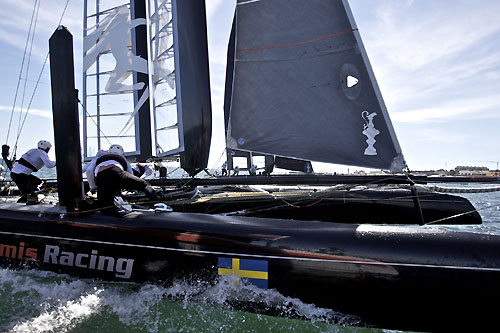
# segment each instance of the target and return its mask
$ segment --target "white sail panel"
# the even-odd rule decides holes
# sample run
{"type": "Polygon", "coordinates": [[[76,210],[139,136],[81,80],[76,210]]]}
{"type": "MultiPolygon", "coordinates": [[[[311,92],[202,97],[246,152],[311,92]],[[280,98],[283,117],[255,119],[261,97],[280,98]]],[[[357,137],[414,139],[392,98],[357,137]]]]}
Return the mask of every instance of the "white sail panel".
{"type": "Polygon", "coordinates": [[[267,0],[258,2],[238,1],[236,14],[234,66],[227,146],[232,149],[317,161],[386,169],[401,169],[405,164],[393,129],[355,26],[346,1],[328,0],[267,0]]]}
{"type": "Polygon", "coordinates": [[[155,152],[156,156],[164,156],[178,153],[184,150],[184,147],[181,109],[177,107],[177,95],[175,79],[174,24],[174,19],[171,0],[160,0],[150,1],[151,23],[150,28],[151,34],[151,59],[153,66],[152,84],[154,85],[154,92],[153,107],[155,111],[154,116],[154,120],[156,148],[155,152]]]}
{"type": "Polygon", "coordinates": [[[121,144],[125,149],[127,156],[140,159],[177,153],[183,150],[183,139],[182,126],[178,126],[181,110],[177,108],[176,97],[172,12],[170,0],[150,0],[143,2],[112,0],[98,0],[85,2],[84,33],[84,71],[83,100],[85,110],[83,116],[84,157],[88,159],[101,149],[107,149],[111,143],[121,144]],[[170,131],[169,135],[160,132],[170,131]],[[162,113],[157,117],[156,112],[162,113]],[[168,141],[161,140],[168,137],[168,141]]]}

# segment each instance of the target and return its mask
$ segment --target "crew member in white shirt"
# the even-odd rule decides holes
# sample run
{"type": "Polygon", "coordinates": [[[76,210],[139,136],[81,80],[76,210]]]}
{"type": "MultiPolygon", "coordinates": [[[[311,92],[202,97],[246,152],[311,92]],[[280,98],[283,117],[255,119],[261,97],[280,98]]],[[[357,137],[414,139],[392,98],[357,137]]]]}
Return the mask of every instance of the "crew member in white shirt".
{"type": "Polygon", "coordinates": [[[124,156],[124,148],[117,144],[112,144],[108,151],[104,151],[100,156],[96,158],[86,167],[87,177],[91,171],[95,179],[95,185],[93,177],[88,177],[89,186],[92,188],[97,187],[97,199],[102,212],[108,214],[115,215],[114,204],[114,200],[115,196],[120,196],[122,189],[143,191],[150,200],[159,200],[151,185],[146,181],[133,175],[131,166],[124,156]]]}
{"type": "Polygon", "coordinates": [[[96,163],[97,159],[107,152],[106,150],[99,150],[94,158],[88,163],[82,166],[82,172],[86,174],[90,192],[95,194],[97,192],[97,188],[95,184],[95,171],[96,163]]]}
{"type": "Polygon", "coordinates": [[[56,167],[56,162],[50,160],[48,153],[52,146],[50,142],[45,140],[40,140],[36,149],[31,149],[22,156],[12,169],[11,174],[11,178],[16,184],[22,195],[18,202],[21,203],[27,202],[27,196],[33,194],[42,181],[38,178],[31,173],[36,172],[44,166],[51,168],[56,167]]]}

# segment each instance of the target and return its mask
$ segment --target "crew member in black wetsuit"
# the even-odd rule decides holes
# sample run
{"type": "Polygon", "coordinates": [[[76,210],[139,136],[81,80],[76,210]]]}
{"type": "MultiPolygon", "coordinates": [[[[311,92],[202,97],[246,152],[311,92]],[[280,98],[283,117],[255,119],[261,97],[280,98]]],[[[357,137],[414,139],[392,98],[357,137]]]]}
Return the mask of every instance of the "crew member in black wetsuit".
{"type": "Polygon", "coordinates": [[[97,191],[97,198],[102,212],[107,214],[116,215],[116,210],[114,206],[114,197],[120,195],[122,189],[133,190],[137,190],[145,192],[148,198],[154,201],[159,200],[155,192],[151,185],[145,180],[133,175],[131,166],[124,156],[124,150],[120,145],[112,144],[108,151],[103,152],[103,154],[95,160],[95,165],[89,165],[88,169],[92,170],[95,176],[97,191]]]}
{"type": "Polygon", "coordinates": [[[225,177],[223,176],[228,176],[227,167],[227,161],[223,161],[225,162],[223,163],[221,168],[222,176],[225,177]]]}
{"type": "MultiPolygon", "coordinates": [[[[41,182],[39,178],[33,175],[32,172],[36,172],[45,165],[46,167],[51,168],[55,167],[56,162],[50,160],[48,153],[52,146],[51,143],[45,140],[38,141],[37,149],[31,149],[22,156],[18,163],[13,166],[11,173],[11,177],[19,189],[22,195],[18,202],[20,203],[27,202],[28,195],[32,195],[35,190],[41,182]]],[[[36,203],[37,199],[32,202],[36,203]]]]}

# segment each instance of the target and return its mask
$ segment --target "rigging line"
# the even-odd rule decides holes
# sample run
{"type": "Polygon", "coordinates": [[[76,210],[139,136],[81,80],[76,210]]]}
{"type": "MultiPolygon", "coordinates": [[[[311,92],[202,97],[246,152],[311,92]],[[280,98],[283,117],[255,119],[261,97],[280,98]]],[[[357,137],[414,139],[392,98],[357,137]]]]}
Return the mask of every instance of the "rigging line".
{"type": "Polygon", "coordinates": [[[488,209],[494,208],[498,208],[500,206],[487,206],[489,207],[485,207],[477,209],[478,208],[469,211],[457,214],[447,217],[436,220],[430,222],[426,222],[424,225],[438,224],[438,223],[451,219],[473,213],[488,209]]]}
{"type": "Polygon", "coordinates": [[[20,82],[21,81],[24,64],[26,56],[26,52],[27,50],[33,22],[33,18],[35,14],[36,6],[38,0],[35,0],[35,3],[34,3],[32,16],[29,29],[24,52],[20,71],[19,75],[15,94],[14,101],[11,113],[6,140],[6,145],[8,142],[8,138],[9,138],[12,121],[18,94],[20,82]]]}
{"type": "Polygon", "coordinates": [[[31,59],[32,50],[34,42],[34,38],[39,14],[39,11],[41,0],[39,0],[38,3],[37,12],[35,16],[35,20],[33,30],[31,37],[30,49],[28,55],[28,60],[26,70],[26,77],[24,82],[22,98],[21,99],[21,106],[19,114],[18,129],[18,135],[19,135],[21,123],[21,119],[22,115],[24,102],[25,98],[27,82],[28,82],[28,77],[31,59]]]}
{"type": "Polygon", "coordinates": [[[15,155],[17,148],[18,141],[25,122],[32,103],[39,83],[40,83],[43,72],[49,56],[49,52],[47,52],[47,54],[41,70],[37,79],[34,90],[24,116],[22,124],[17,136],[14,147],[14,155],[15,155]]]}
{"type": "MultiPolygon", "coordinates": [[[[281,199],[281,201],[282,201],[288,206],[296,208],[308,208],[313,206],[323,201],[323,199],[316,200],[315,202],[310,203],[303,206],[298,205],[287,201],[285,199],[281,199]]],[[[304,199],[303,201],[305,201],[304,199]]]]}
{"type": "MultiPolygon", "coordinates": [[[[34,89],[24,117],[23,120],[22,124],[17,136],[14,147],[14,156],[17,149],[17,147],[18,141],[29,111],[39,84],[46,65],[49,56],[49,52],[48,51],[44,61],[37,80],[34,89]]],[[[58,27],[60,26],[70,0],[67,0],[64,8],[58,23],[58,27]]]]}
{"type": "Polygon", "coordinates": [[[58,26],[60,26],[63,18],[65,14],[67,8],[70,0],[67,0],[67,1],[64,8],[59,21],[58,24],[58,26]]]}
{"type": "Polygon", "coordinates": [[[177,167],[172,170],[173,171],[167,172],[167,176],[171,174],[180,169],[180,167],[177,167]]]}
{"type": "Polygon", "coordinates": [[[86,109],[79,99],[78,98],[78,102],[82,107],[82,108],[87,115],[87,118],[91,119],[94,123],[96,126],[96,127],[102,135],[108,142],[111,146],[111,142],[105,134],[100,127],[101,126],[98,126],[96,122],[86,109]]]}
{"type": "Polygon", "coordinates": [[[383,179],[377,180],[375,180],[367,183],[353,184],[345,184],[347,185],[343,188],[348,191],[349,191],[354,189],[359,186],[379,185],[383,185],[386,184],[385,182],[392,179],[396,179],[399,177],[395,176],[389,176],[383,179]]]}
{"type": "MultiPolygon", "coordinates": [[[[246,209],[245,214],[248,212],[253,213],[258,213],[277,209],[289,206],[297,208],[307,207],[316,205],[323,201],[323,200],[328,201],[330,193],[326,192],[321,195],[314,197],[319,199],[314,202],[310,203],[311,197],[301,199],[297,200],[295,204],[285,201],[291,198],[283,198],[275,197],[281,200],[284,204],[277,203],[266,206],[262,206],[258,209],[246,209]],[[307,203],[306,205],[300,206],[301,203],[307,203]]],[[[403,199],[408,198],[412,198],[411,194],[410,196],[394,197],[396,198],[403,199]]],[[[371,202],[373,199],[360,199],[357,201],[362,201],[371,202]]],[[[238,215],[240,212],[234,212],[232,213],[226,213],[229,215],[238,215]]],[[[392,198],[388,198],[381,201],[389,200],[392,198]]]]}
{"type": "Polygon", "coordinates": [[[209,169],[214,171],[213,172],[214,174],[217,169],[218,171],[218,167],[220,164],[220,162],[222,158],[226,151],[226,148],[224,148],[222,152],[217,159],[215,163],[214,163],[212,168],[209,169]]]}
{"type": "Polygon", "coordinates": [[[296,46],[307,44],[337,36],[347,33],[353,32],[359,30],[357,29],[351,29],[341,32],[339,32],[325,36],[319,37],[311,40],[293,43],[277,45],[268,46],[251,48],[239,49],[235,50],[238,52],[249,51],[251,51],[281,48],[296,46]]]}

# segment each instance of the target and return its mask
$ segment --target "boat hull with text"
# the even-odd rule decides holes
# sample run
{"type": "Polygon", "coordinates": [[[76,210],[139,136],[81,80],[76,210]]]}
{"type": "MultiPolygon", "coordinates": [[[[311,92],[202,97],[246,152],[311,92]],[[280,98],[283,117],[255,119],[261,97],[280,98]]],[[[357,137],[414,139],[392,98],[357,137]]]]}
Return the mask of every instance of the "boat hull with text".
{"type": "MultiPolygon", "coordinates": [[[[498,293],[495,287],[500,275],[500,236],[446,230],[442,228],[434,227],[344,224],[313,221],[268,219],[189,213],[141,211],[131,213],[122,218],[104,216],[98,213],[85,217],[73,218],[67,215],[63,208],[47,205],[24,206],[5,203],[0,210],[0,265],[15,268],[35,268],[89,278],[138,282],[149,281],[170,284],[174,279],[215,282],[220,274],[224,262],[232,262],[232,274],[240,275],[239,261],[257,265],[260,272],[255,279],[287,296],[298,297],[303,301],[360,316],[364,322],[383,327],[405,329],[435,329],[445,325],[461,314],[488,313],[487,301],[498,293]]],[[[254,304],[253,310],[260,311],[259,306],[254,304]]]]}

